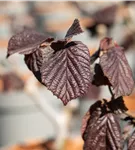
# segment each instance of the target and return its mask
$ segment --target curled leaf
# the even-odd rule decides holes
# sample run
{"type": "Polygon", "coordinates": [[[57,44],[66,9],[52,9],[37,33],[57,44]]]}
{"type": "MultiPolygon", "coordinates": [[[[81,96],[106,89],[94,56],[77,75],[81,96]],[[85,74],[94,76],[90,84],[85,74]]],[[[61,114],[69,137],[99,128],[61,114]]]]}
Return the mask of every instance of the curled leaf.
{"type": "Polygon", "coordinates": [[[35,31],[31,30],[25,30],[21,33],[17,34],[10,39],[8,45],[8,52],[7,57],[17,52],[25,55],[25,59],[24,57],[25,62],[29,69],[33,72],[37,79],[49,89],[53,92],[54,96],[55,95],[62,100],[65,105],[72,99],[82,96],[86,93],[87,93],[89,86],[91,83],[90,60],[90,56],[88,47],[81,42],[79,41],[71,41],[72,36],[79,34],[83,32],[80,26],[78,19],[75,19],[73,23],[67,32],[67,33],[64,39],[56,41],[55,42],[53,38],[49,38],[35,31]]]}
{"type": "Polygon", "coordinates": [[[88,132],[87,131],[89,130],[86,130],[87,126],[90,124],[91,127],[94,125],[100,116],[101,114],[101,101],[97,101],[97,102],[93,104],[84,116],[82,122],[81,132],[82,134],[82,139],[83,137],[84,141],[87,136],[88,132]]]}
{"type": "Polygon", "coordinates": [[[113,5],[109,6],[100,10],[98,10],[95,14],[94,12],[93,18],[96,23],[108,25],[109,26],[110,24],[110,26],[114,23],[117,9],[118,8],[117,5],[113,5]]]}
{"type": "Polygon", "coordinates": [[[10,72],[6,73],[2,75],[0,75],[0,80],[2,81],[3,89],[4,92],[12,91],[19,90],[23,90],[23,89],[25,85],[24,81],[19,77],[21,76],[19,76],[13,72],[10,72]]]}
{"type": "MultiPolygon", "coordinates": [[[[111,84],[114,90],[114,93],[116,99],[117,97],[131,94],[132,91],[134,87],[134,83],[132,75],[132,72],[129,65],[124,53],[123,48],[117,45],[111,48],[110,48],[106,51],[103,50],[103,53],[101,57],[100,55],[100,64],[104,74],[107,77],[111,84]]],[[[102,47],[104,47],[103,45],[102,47]]]]}
{"type": "Polygon", "coordinates": [[[62,100],[65,105],[72,99],[74,99],[83,95],[86,93],[90,84],[91,79],[90,66],[90,58],[89,51],[86,45],[79,41],[74,41],[76,42],[71,42],[66,44],[64,48],[54,53],[50,58],[47,63],[44,63],[41,69],[42,78],[42,82],[46,85],[48,89],[52,91],[54,95],[55,95],[62,100]]]}
{"type": "Polygon", "coordinates": [[[16,53],[24,54],[27,55],[25,54],[30,54],[38,50],[39,50],[41,44],[45,42],[50,42],[54,40],[53,38],[49,38],[42,34],[30,29],[26,29],[21,32],[11,37],[11,38],[8,43],[8,50],[7,57],[8,57],[13,54],[16,53]]]}

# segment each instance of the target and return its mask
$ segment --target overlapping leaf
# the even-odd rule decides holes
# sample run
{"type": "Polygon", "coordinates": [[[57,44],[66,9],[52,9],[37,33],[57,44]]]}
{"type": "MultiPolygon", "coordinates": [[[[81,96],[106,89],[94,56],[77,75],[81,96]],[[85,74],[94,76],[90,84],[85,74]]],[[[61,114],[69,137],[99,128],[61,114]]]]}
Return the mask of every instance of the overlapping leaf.
{"type": "Polygon", "coordinates": [[[133,133],[129,139],[128,142],[128,149],[126,150],[134,150],[135,148],[135,132],[133,132],[133,133]]]}
{"type": "Polygon", "coordinates": [[[115,115],[111,113],[109,113],[101,117],[100,116],[98,112],[99,111],[95,111],[91,116],[89,120],[88,122],[87,120],[87,126],[85,131],[83,135],[84,143],[84,150],[117,150],[121,150],[121,133],[119,124],[117,119],[115,115]]]}
{"type": "Polygon", "coordinates": [[[25,29],[25,30],[11,37],[10,41],[9,39],[8,48],[8,52],[7,57],[17,52],[17,53],[24,54],[29,54],[34,52],[39,49],[40,45],[45,42],[52,41],[53,41],[53,38],[49,38],[44,35],[37,32],[33,30],[29,29],[25,29]]]}
{"type": "Polygon", "coordinates": [[[25,62],[30,70],[34,72],[39,71],[40,71],[40,69],[43,63],[47,62],[51,56],[54,52],[54,51],[50,46],[46,46],[48,47],[41,48],[33,53],[28,55],[25,55],[25,59],[24,57],[25,62]]]}
{"type": "Polygon", "coordinates": [[[103,50],[101,52],[103,51],[103,55],[100,58],[100,64],[104,73],[104,74],[109,80],[114,90],[115,98],[119,97],[120,96],[129,95],[132,91],[134,87],[134,82],[132,77],[132,73],[130,67],[124,54],[123,48],[118,46],[114,46],[114,47],[106,50],[108,51],[103,50]]]}
{"type": "Polygon", "coordinates": [[[83,117],[81,130],[82,136],[82,137],[86,134],[84,134],[86,130],[87,124],[90,118],[90,110],[88,110],[84,117],[83,117]]]}
{"type": "Polygon", "coordinates": [[[90,66],[90,58],[89,51],[86,45],[79,41],[74,41],[76,42],[71,42],[66,44],[61,50],[57,51],[52,56],[48,61],[48,62],[43,65],[41,69],[42,78],[42,82],[48,87],[48,89],[52,91],[54,95],[55,95],[62,100],[65,105],[72,99],[74,99],[83,95],[86,93],[90,84],[91,79],[90,66]]]}
{"type": "Polygon", "coordinates": [[[90,83],[91,79],[90,68],[90,57],[89,50],[86,45],[85,45],[81,42],[75,41],[77,42],[72,42],[71,39],[73,36],[79,34],[83,32],[80,26],[79,21],[78,19],[75,19],[73,23],[67,32],[67,33],[64,39],[55,41],[54,40],[53,38],[49,38],[36,32],[37,31],[29,30],[25,30],[22,32],[12,37],[9,42],[8,47],[8,52],[7,56],[8,56],[16,52],[20,53],[25,55],[25,62],[30,70],[32,71],[38,80],[50,89],[53,93],[55,95],[62,100],[65,105],[66,103],[72,99],[74,99],[85,94],[88,90],[90,83]]]}

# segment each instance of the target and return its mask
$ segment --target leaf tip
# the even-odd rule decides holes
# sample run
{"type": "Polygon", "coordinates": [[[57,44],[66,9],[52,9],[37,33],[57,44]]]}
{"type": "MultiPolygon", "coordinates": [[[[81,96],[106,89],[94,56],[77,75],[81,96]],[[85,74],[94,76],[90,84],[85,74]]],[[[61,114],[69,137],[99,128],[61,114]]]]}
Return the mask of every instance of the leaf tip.
{"type": "Polygon", "coordinates": [[[81,27],[80,24],[79,20],[77,18],[75,19],[74,20],[72,24],[68,30],[65,37],[67,40],[67,38],[71,38],[75,35],[76,35],[80,34],[84,32],[81,27]]]}

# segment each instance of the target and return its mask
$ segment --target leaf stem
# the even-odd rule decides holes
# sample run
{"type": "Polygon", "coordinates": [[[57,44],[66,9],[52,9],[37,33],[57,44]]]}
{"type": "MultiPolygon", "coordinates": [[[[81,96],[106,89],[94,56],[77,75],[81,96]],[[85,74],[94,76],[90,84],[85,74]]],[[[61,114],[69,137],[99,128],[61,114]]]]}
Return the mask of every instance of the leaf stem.
{"type": "Polygon", "coordinates": [[[111,86],[108,86],[108,88],[110,92],[111,96],[112,94],[112,99],[114,99],[114,93],[112,91],[111,86]]]}

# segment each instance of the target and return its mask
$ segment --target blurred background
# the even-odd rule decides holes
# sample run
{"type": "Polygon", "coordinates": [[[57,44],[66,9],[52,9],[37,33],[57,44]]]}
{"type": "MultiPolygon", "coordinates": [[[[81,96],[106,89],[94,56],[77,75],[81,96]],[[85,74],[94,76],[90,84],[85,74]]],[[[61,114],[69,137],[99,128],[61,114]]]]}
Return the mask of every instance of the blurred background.
{"type": "MultiPolygon", "coordinates": [[[[98,99],[109,98],[110,95],[106,87],[102,87],[98,88],[94,86],[90,89],[87,96],[76,100],[71,101],[68,105],[64,107],[61,101],[37,81],[33,74],[28,69],[23,60],[23,56],[16,54],[12,56],[7,60],[6,57],[8,41],[11,36],[22,30],[26,27],[33,28],[41,33],[48,34],[56,38],[61,39],[65,36],[67,30],[70,26],[75,18],[78,18],[83,29],[84,33],[75,37],[74,40],[80,40],[88,46],[91,54],[98,49],[99,43],[102,38],[106,36],[112,37],[117,43],[125,48],[125,53],[133,72],[134,78],[135,79],[135,17],[135,2],[126,1],[122,2],[46,2],[19,2],[15,1],[5,2],[0,1],[0,6],[0,149],[5,150],[82,150],[83,144],[81,137],[81,123],[84,115],[92,103],[98,99]]],[[[135,115],[135,94],[134,91],[130,97],[124,97],[125,103],[132,115],[135,115]]]]}

